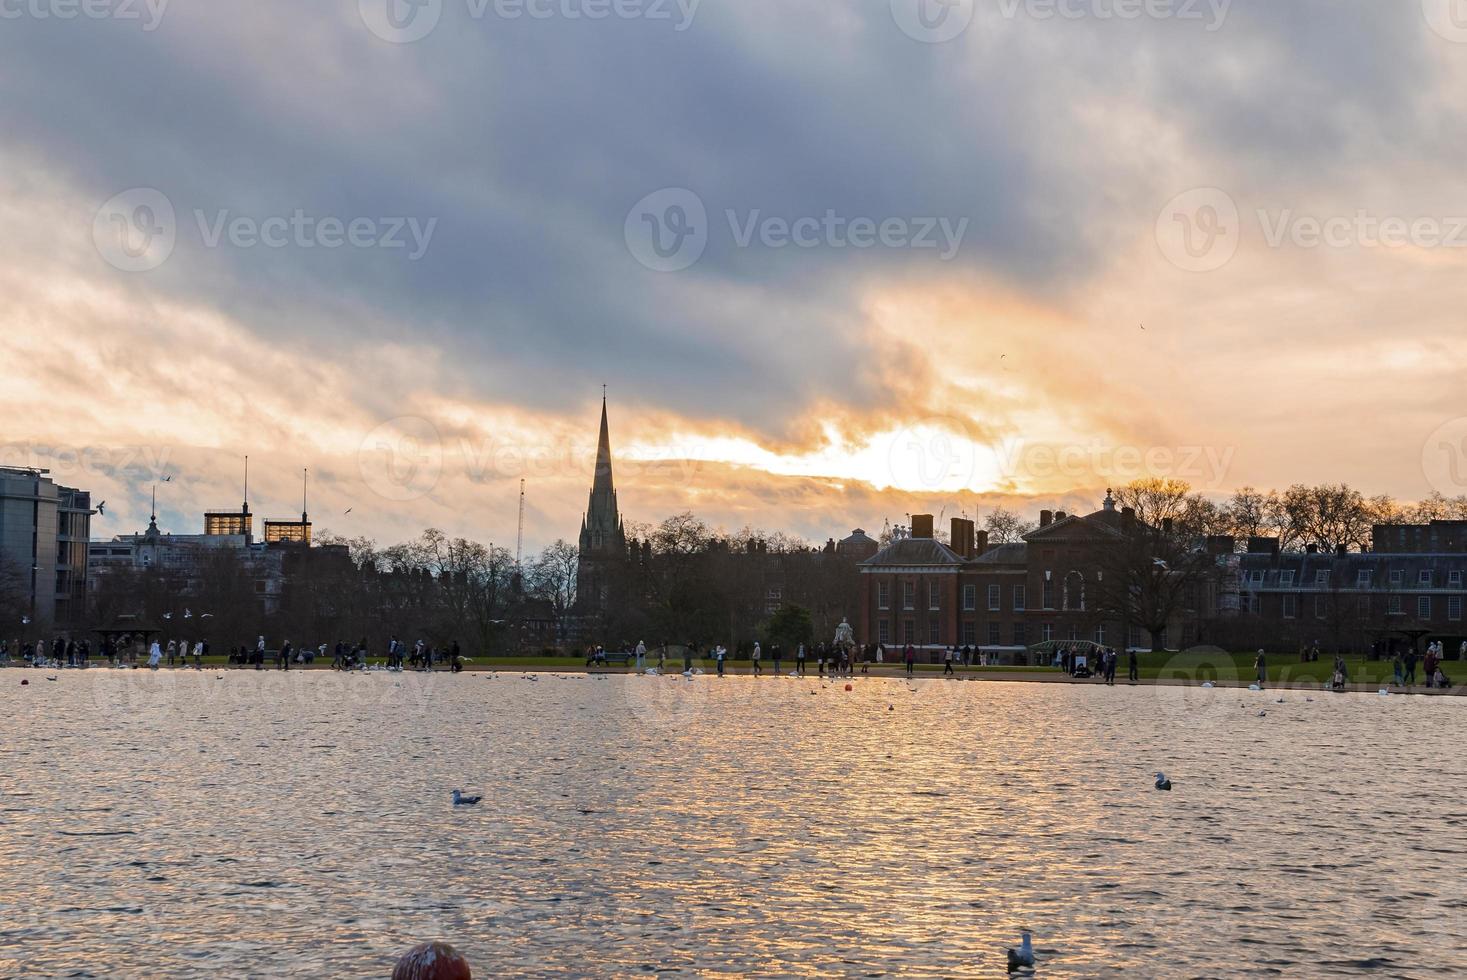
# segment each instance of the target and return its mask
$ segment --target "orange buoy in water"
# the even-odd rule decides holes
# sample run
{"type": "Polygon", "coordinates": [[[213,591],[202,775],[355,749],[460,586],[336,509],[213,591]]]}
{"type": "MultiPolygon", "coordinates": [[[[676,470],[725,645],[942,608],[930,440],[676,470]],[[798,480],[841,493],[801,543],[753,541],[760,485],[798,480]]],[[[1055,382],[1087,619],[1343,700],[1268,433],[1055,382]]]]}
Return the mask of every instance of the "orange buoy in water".
{"type": "Polygon", "coordinates": [[[392,973],[392,980],[471,980],[470,968],[465,960],[451,945],[441,942],[431,942],[418,945],[407,952],[399,959],[392,973]]]}
{"type": "Polygon", "coordinates": [[[853,691],[853,686],[849,683],[845,685],[844,690],[848,692],[853,691]]]}

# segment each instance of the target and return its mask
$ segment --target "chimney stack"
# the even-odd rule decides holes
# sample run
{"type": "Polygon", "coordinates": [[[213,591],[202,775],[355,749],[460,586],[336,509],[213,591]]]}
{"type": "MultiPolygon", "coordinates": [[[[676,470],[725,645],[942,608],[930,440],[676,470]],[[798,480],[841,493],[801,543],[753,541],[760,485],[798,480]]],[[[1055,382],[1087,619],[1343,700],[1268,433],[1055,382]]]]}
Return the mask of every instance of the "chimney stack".
{"type": "Polygon", "coordinates": [[[1045,528],[1050,526],[1053,522],[1054,516],[1052,511],[1046,509],[1040,511],[1040,517],[1039,524],[1040,528],[1045,528]]]}
{"type": "Polygon", "coordinates": [[[966,558],[974,557],[974,542],[975,526],[973,521],[954,517],[951,521],[950,542],[952,550],[960,556],[966,558]]]}
{"type": "Polygon", "coordinates": [[[932,539],[934,535],[934,515],[926,514],[924,515],[912,515],[911,537],[919,539],[932,539]]]}
{"type": "Polygon", "coordinates": [[[989,550],[989,532],[986,530],[976,532],[976,537],[974,557],[980,557],[989,550]]]}

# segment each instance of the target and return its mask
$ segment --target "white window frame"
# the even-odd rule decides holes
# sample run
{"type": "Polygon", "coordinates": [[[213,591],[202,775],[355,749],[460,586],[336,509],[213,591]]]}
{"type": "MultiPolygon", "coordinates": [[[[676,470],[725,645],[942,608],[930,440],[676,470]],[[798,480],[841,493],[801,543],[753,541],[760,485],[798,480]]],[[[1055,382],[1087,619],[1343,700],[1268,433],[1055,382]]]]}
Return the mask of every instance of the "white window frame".
{"type": "Polygon", "coordinates": [[[987,611],[992,612],[1001,611],[1001,586],[997,584],[989,584],[987,588],[987,611]]]}

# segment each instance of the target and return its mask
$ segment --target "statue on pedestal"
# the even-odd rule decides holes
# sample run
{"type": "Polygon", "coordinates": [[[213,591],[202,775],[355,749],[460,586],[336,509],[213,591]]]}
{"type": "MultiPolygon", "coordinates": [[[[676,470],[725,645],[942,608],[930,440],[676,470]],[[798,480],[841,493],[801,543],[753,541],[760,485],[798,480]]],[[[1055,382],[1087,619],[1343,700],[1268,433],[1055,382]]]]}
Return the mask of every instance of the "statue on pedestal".
{"type": "Polygon", "coordinates": [[[835,632],[834,643],[837,647],[853,648],[856,644],[855,634],[847,619],[843,617],[835,632]]]}

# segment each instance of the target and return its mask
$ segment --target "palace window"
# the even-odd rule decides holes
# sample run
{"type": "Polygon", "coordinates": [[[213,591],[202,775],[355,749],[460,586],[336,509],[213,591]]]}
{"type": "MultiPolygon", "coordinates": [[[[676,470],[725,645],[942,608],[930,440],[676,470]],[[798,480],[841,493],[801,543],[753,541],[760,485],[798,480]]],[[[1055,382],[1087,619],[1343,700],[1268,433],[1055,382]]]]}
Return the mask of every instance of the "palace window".
{"type": "Polygon", "coordinates": [[[891,643],[890,630],[890,621],[884,618],[879,620],[878,625],[878,642],[884,645],[888,645],[891,643]]]}
{"type": "Polygon", "coordinates": [[[990,584],[987,589],[987,602],[989,611],[1000,611],[1001,607],[1001,587],[996,584],[990,584]]]}
{"type": "Polygon", "coordinates": [[[1454,570],[1449,572],[1449,585],[1456,587],[1459,587],[1462,583],[1462,572],[1459,570],[1454,570]]]}
{"type": "Polygon", "coordinates": [[[1297,614],[1297,596],[1290,594],[1286,594],[1282,596],[1282,612],[1283,618],[1288,619],[1296,618],[1297,614]]]}
{"type": "Polygon", "coordinates": [[[1448,619],[1454,621],[1460,621],[1462,617],[1462,597],[1458,596],[1451,596],[1447,601],[1448,619]]]}
{"type": "Polygon", "coordinates": [[[1319,619],[1325,619],[1327,615],[1327,598],[1321,594],[1314,597],[1314,605],[1315,617],[1319,619]]]}
{"type": "Polygon", "coordinates": [[[903,610],[915,610],[915,585],[911,582],[903,582],[903,610]]]}
{"type": "Polygon", "coordinates": [[[1328,586],[1330,581],[1330,572],[1327,570],[1317,570],[1315,580],[1316,586],[1328,586]]]}
{"type": "Polygon", "coordinates": [[[1431,598],[1427,596],[1421,596],[1417,598],[1417,617],[1423,620],[1427,620],[1431,618],[1431,598]]]}
{"type": "Polygon", "coordinates": [[[1026,586],[1021,584],[1013,586],[1013,609],[1016,611],[1024,611],[1026,608],[1026,586]]]}
{"type": "Polygon", "coordinates": [[[1430,587],[1432,583],[1432,572],[1428,569],[1424,569],[1419,571],[1418,580],[1418,584],[1430,587]]]}
{"type": "Polygon", "coordinates": [[[1055,590],[1053,581],[1047,579],[1043,584],[1043,592],[1042,596],[1044,609],[1051,610],[1055,608],[1055,590]]]}
{"type": "Polygon", "coordinates": [[[1371,587],[1372,581],[1372,571],[1369,569],[1360,569],[1357,573],[1357,586],[1367,588],[1371,587]]]}
{"type": "Polygon", "coordinates": [[[976,625],[973,621],[968,621],[963,623],[962,632],[962,641],[964,645],[969,646],[976,645],[977,641],[976,636],[976,625]]]}
{"type": "Polygon", "coordinates": [[[1054,624],[1046,623],[1041,625],[1041,642],[1051,642],[1054,638],[1054,624]]]}
{"type": "Polygon", "coordinates": [[[929,610],[940,610],[941,606],[940,597],[940,583],[935,579],[929,582],[929,610]]]}
{"type": "Polygon", "coordinates": [[[1390,573],[1390,584],[1393,586],[1398,586],[1404,583],[1404,572],[1401,570],[1392,570],[1390,573]]]}
{"type": "Polygon", "coordinates": [[[936,645],[940,643],[939,623],[934,619],[928,623],[928,641],[929,645],[936,645]]]}
{"type": "Polygon", "coordinates": [[[991,646],[996,646],[1001,644],[1001,639],[1000,624],[997,622],[990,621],[988,625],[988,644],[991,646]]]}
{"type": "Polygon", "coordinates": [[[1022,647],[1027,645],[1027,635],[1026,624],[1022,623],[1015,623],[1013,629],[1013,645],[1022,647]]]}
{"type": "Polygon", "coordinates": [[[905,619],[903,622],[903,643],[916,643],[916,638],[915,621],[911,619],[905,619]]]}
{"type": "Polygon", "coordinates": [[[881,581],[878,585],[878,608],[882,610],[886,610],[890,608],[890,590],[889,583],[881,581]]]}
{"type": "Polygon", "coordinates": [[[965,584],[963,588],[963,611],[976,611],[976,584],[965,584]]]}
{"type": "Polygon", "coordinates": [[[1388,615],[1398,615],[1402,613],[1402,606],[1401,597],[1396,595],[1388,596],[1387,611],[1388,615]]]}
{"type": "Polygon", "coordinates": [[[1279,583],[1281,587],[1288,587],[1293,585],[1294,579],[1294,570],[1282,570],[1279,574],[1279,583]]]}
{"type": "Polygon", "coordinates": [[[1101,645],[1105,645],[1106,641],[1106,629],[1104,623],[1096,627],[1094,634],[1094,642],[1101,645]]]}

